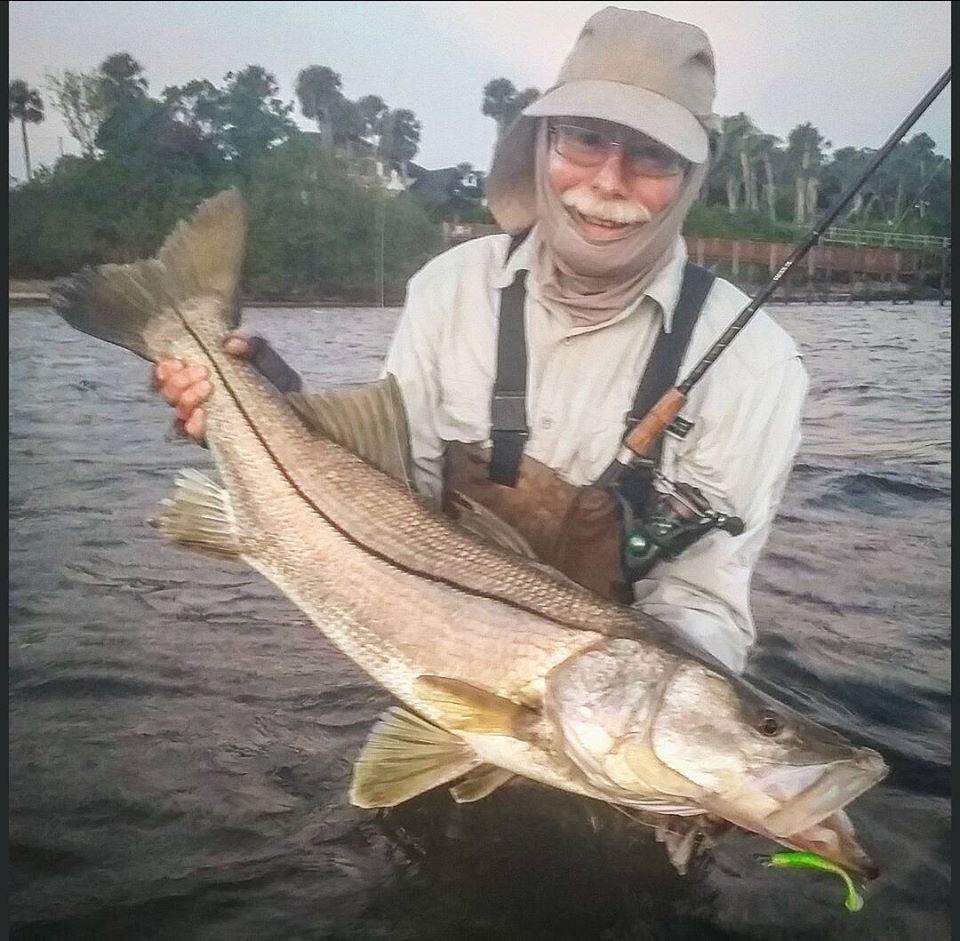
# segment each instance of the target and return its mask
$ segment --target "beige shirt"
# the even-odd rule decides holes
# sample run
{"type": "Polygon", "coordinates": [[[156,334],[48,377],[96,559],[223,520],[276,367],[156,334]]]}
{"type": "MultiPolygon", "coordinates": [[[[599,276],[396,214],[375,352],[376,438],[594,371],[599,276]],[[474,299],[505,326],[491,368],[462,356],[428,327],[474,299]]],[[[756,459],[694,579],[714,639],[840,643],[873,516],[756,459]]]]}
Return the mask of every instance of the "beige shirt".
{"type": "MultiPolygon", "coordinates": [[[[733,669],[742,670],[756,634],[749,606],[750,579],[780,500],[800,439],[800,418],[808,380],[792,339],[761,310],[694,388],[680,416],[694,424],[683,441],[666,436],[661,469],[667,478],[699,487],[714,509],[742,517],[746,528],[738,537],[714,530],[673,561],[660,562],[634,589],[639,608],[669,623],[733,669]]],[[[399,380],[409,418],[416,484],[425,496],[440,497],[445,442],[489,442],[491,397],[495,373],[500,289],[511,283],[518,268],[529,268],[527,245],[521,246],[503,266],[510,237],[497,235],[465,242],[429,262],[409,283],[406,303],[384,366],[399,380]]],[[[526,328],[528,350],[527,417],[530,433],[524,451],[577,486],[593,482],[616,454],[638,384],[661,326],[670,329],[687,251],[679,238],[674,256],[640,300],[603,325],[574,328],[568,317],[545,308],[531,279],[527,279],[526,328]]],[[[732,284],[717,278],[705,302],[680,371],[683,377],[750,300],[732,284]]]]}

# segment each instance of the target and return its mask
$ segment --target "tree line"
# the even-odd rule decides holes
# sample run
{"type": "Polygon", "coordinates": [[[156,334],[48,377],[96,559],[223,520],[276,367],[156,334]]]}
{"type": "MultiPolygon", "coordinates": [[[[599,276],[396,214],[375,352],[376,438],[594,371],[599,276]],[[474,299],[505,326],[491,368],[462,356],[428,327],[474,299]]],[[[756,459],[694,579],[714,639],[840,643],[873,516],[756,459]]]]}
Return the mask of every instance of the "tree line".
{"type": "MultiPolygon", "coordinates": [[[[109,56],[93,71],[47,75],[47,100],[62,116],[81,153],[61,157],[52,168],[31,166],[28,127],[45,119],[45,104],[40,91],[21,80],[10,81],[9,119],[20,122],[28,181],[9,190],[10,274],[16,277],[48,278],[94,263],[130,261],[153,253],[172,226],[203,199],[230,185],[241,188],[251,208],[251,236],[244,276],[245,290],[258,296],[368,297],[401,295],[407,277],[442,247],[439,220],[452,215],[492,223],[489,212],[458,195],[445,204],[429,203],[410,192],[390,193],[384,184],[392,172],[404,181],[421,142],[422,126],[412,110],[391,107],[376,93],[352,100],[344,96],[341,75],[326,65],[310,65],[299,72],[294,86],[301,115],[316,123],[316,132],[301,132],[293,118],[295,103],[280,100],[276,77],[259,64],[228,72],[218,84],[202,78],[152,94],[142,65],[123,51],[109,56]]],[[[762,131],[743,113],[723,118],[714,164],[703,197],[690,214],[686,234],[792,241],[862,169],[873,151],[849,147],[834,150],[811,123],[798,125],[784,141],[762,131]]],[[[949,234],[950,161],[937,153],[928,134],[903,141],[858,196],[846,224],[936,234],[949,234]]],[[[479,111],[497,122],[497,139],[539,90],[517,88],[505,77],[484,86],[479,111]]]]}
{"type": "MultiPolygon", "coordinates": [[[[341,76],[327,66],[311,66],[299,72],[295,90],[302,115],[316,122],[317,133],[302,132],[293,119],[294,103],[281,101],[276,77],[258,64],[227,73],[219,85],[202,78],[152,94],[142,65],[125,52],[109,56],[93,71],[47,75],[48,98],[81,148],[79,155],[62,156],[52,168],[28,169],[28,182],[10,190],[10,270],[12,276],[45,278],[106,261],[125,262],[154,253],[167,232],[201,200],[230,185],[242,189],[251,211],[250,239],[244,275],[244,289],[261,297],[297,295],[367,297],[398,294],[411,274],[440,248],[440,231],[431,208],[407,192],[389,196],[378,181],[393,168],[403,174],[419,147],[421,126],[412,110],[390,108],[380,96],[370,94],[354,102],[343,96],[341,76]]],[[[39,91],[18,80],[10,83],[10,120],[26,124],[44,119],[39,91]]]]}

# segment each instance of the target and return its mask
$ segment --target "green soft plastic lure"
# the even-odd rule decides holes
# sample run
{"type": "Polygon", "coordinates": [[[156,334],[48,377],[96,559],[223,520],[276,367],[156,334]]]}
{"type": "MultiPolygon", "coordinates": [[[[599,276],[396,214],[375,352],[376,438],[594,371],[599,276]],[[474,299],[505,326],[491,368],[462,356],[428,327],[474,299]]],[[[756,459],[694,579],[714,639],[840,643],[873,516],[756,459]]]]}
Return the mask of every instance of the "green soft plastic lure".
{"type": "Polygon", "coordinates": [[[844,903],[846,908],[852,912],[858,912],[863,908],[864,901],[847,872],[834,863],[812,852],[798,852],[780,852],[768,857],[760,857],[764,865],[787,868],[810,868],[833,873],[841,877],[846,885],[847,893],[844,903]]]}

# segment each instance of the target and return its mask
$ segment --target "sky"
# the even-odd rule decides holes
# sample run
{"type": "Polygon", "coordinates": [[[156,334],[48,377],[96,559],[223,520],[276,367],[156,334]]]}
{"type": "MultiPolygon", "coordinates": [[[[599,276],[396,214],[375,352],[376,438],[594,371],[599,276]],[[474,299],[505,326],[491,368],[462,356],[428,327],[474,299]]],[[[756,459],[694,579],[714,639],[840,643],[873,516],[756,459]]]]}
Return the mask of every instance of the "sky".
{"type": "MultiPolygon", "coordinates": [[[[227,71],[260,64],[277,77],[281,99],[293,101],[296,74],[309,64],[328,65],[340,74],[348,98],[378,93],[390,107],[413,109],[423,126],[418,163],[432,169],[468,161],[481,170],[488,168],[495,137],[495,122],[480,113],[483,86],[492,78],[507,77],[518,87],[548,88],[587,18],[608,4],[585,2],[279,2],[112,2],[13,1],[9,5],[10,79],[22,78],[46,95],[46,72],[91,71],[112,52],[128,52],[144,66],[150,92],[158,96],[165,86],[205,77],[219,85],[227,71]]],[[[699,25],[710,36],[718,64],[716,113],[746,112],[763,131],[783,137],[798,124],[810,120],[833,146],[879,147],[950,64],[950,2],[705,2],[620,3],[620,7],[645,10],[699,25]]],[[[60,152],[79,152],[49,100],[45,123],[28,127],[33,164],[52,164],[60,152]]],[[[950,156],[950,112],[948,88],[909,133],[928,132],[942,154],[950,156]]],[[[25,175],[19,123],[9,125],[10,172],[17,177],[25,175]]],[[[298,122],[305,130],[313,127],[297,110],[298,122]]]]}

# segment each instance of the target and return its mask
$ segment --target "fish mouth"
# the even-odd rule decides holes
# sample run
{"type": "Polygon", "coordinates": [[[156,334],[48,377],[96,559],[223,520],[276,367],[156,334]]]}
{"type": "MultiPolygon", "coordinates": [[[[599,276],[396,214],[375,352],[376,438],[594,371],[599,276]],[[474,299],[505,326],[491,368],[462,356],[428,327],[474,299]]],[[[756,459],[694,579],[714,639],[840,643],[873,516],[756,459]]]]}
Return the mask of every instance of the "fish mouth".
{"type": "Polygon", "coordinates": [[[861,749],[854,758],[829,764],[816,781],[763,820],[757,831],[791,848],[813,852],[869,880],[878,876],[879,869],[857,841],[850,819],[842,809],[885,777],[889,770],[882,757],[872,749],[861,749]]]}
{"type": "Polygon", "coordinates": [[[792,848],[814,852],[844,868],[871,879],[877,875],[877,867],[856,840],[852,826],[843,808],[886,776],[888,769],[881,756],[871,749],[859,749],[853,757],[819,765],[776,766],[763,771],[755,781],[766,802],[775,799],[780,806],[765,815],[757,809],[751,812],[749,803],[716,796],[702,802],[707,809],[738,826],[792,848]]]}
{"type": "Polygon", "coordinates": [[[835,863],[849,872],[853,872],[869,880],[876,879],[880,870],[856,839],[852,823],[846,813],[841,810],[833,813],[819,823],[804,831],[785,837],[776,838],[778,842],[791,848],[814,853],[835,863]]]}
{"type": "Polygon", "coordinates": [[[826,767],[815,782],[786,802],[777,810],[767,816],[762,823],[763,829],[778,840],[809,830],[868,790],[886,776],[888,769],[882,757],[872,749],[861,749],[854,758],[832,763],[826,767]]]}

